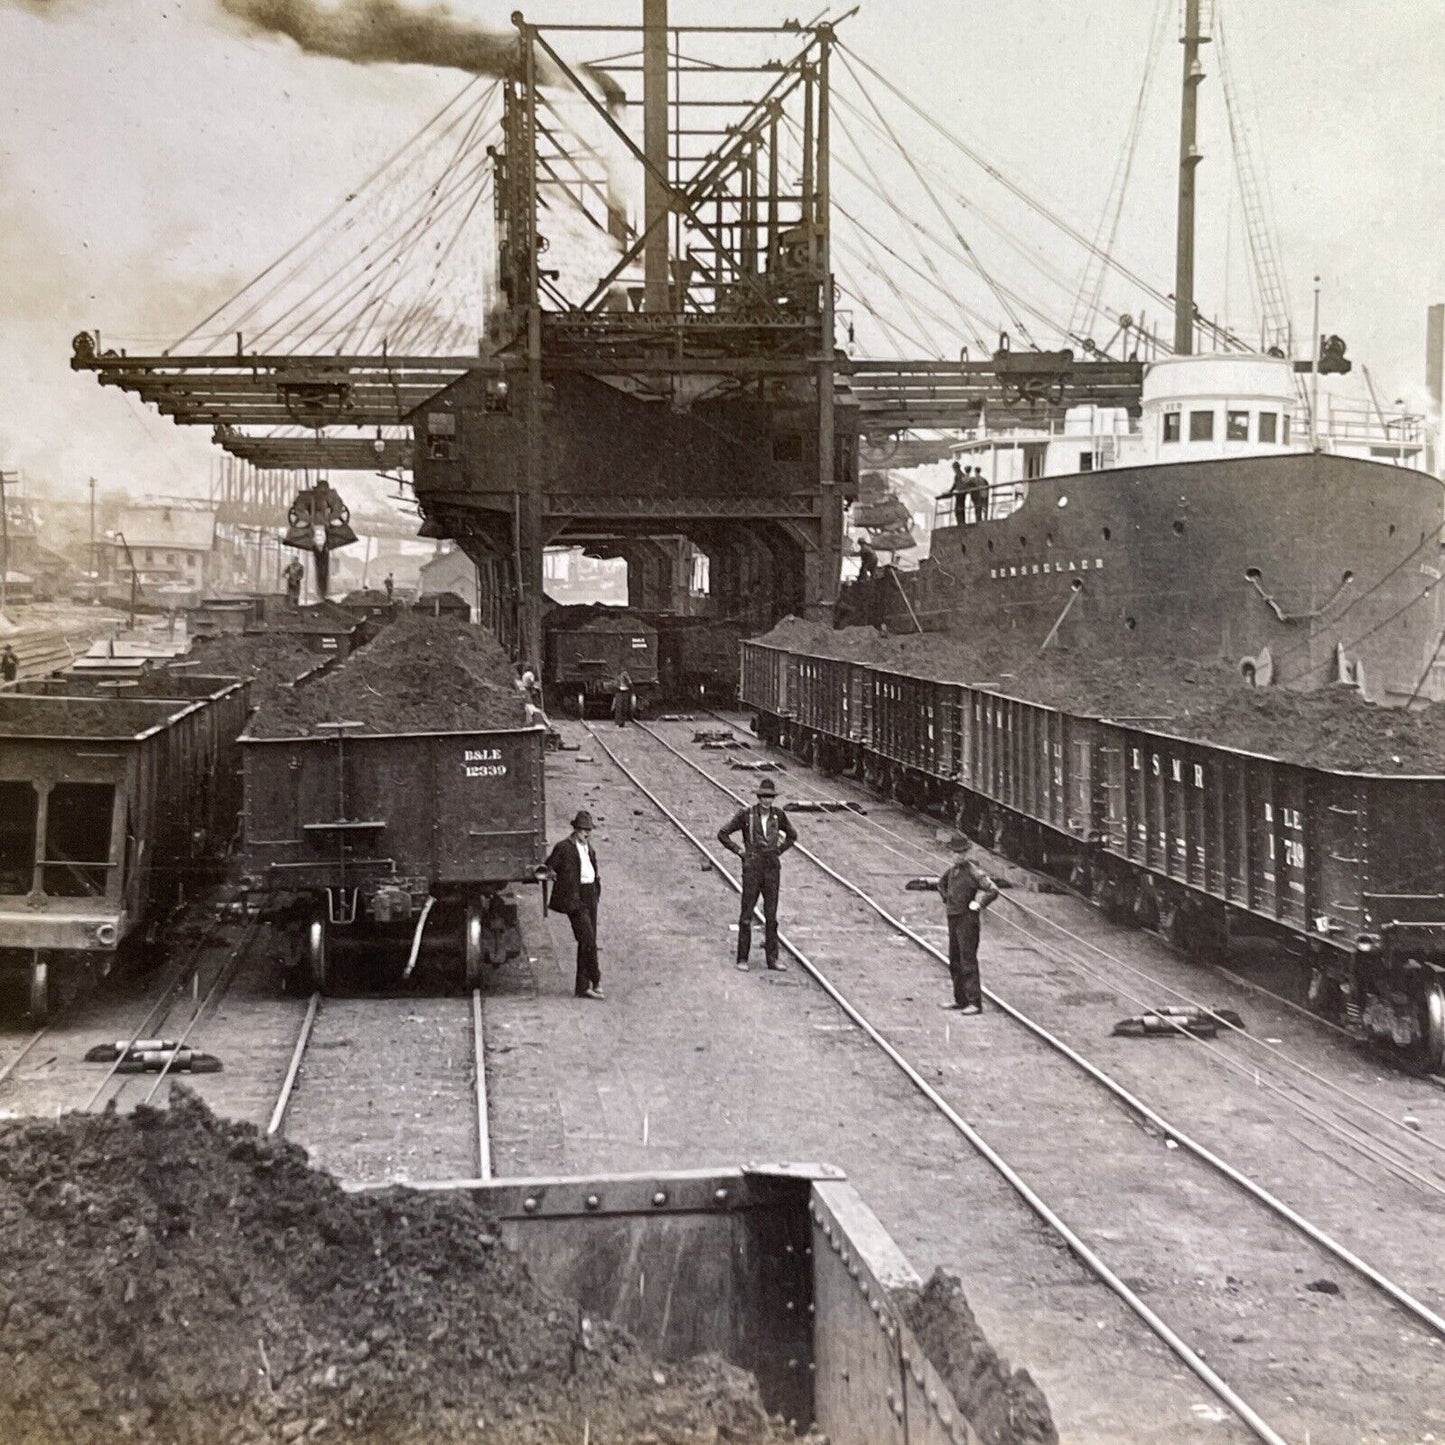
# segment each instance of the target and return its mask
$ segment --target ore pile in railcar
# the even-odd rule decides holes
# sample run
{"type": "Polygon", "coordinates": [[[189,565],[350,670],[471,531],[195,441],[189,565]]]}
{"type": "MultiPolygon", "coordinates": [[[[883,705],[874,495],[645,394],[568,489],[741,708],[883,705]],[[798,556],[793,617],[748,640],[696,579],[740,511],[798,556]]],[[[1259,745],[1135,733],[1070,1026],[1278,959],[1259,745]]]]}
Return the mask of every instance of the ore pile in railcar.
{"type": "Polygon", "coordinates": [[[795,1437],[765,1415],[754,1378],[714,1357],[660,1364],[623,1331],[542,1289],[501,1237],[497,1222],[464,1195],[393,1191],[351,1195],[307,1163],[302,1150],[211,1115],[200,1102],[180,1091],[169,1110],[0,1124],[0,1213],[6,1236],[7,1368],[0,1382],[1,1433],[10,1445],[97,1445],[123,1439],[182,1445],[298,1440],[440,1445],[485,1440],[500,1445],[573,1445],[580,1440],[768,1445],[795,1437]]]}
{"type": "Polygon", "coordinates": [[[1028,658],[935,637],[891,638],[863,628],[832,631],[792,619],[744,649],[743,699],[758,709],[760,734],[822,767],[851,773],[908,803],[934,811],[1021,861],[1064,875],[1118,918],[1157,929],[1192,955],[1219,956],[1234,936],[1264,933],[1302,961],[1300,993],[1325,1013],[1429,1068],[1445,1068],[1445,829],[1445,707],[1410,713],[1371,705],[1351,690],[1336,688],[1309,695],[1250,687],[1230,670],[1204,664],[1060,655],[1028,658]]]}
{"type": "Polygon", "coordinates": [[[250,680],[250,701],[253,708],[264,706],[280,691],[318,677],[333,664],[333,659],[319,655],[304,639],[280,632],[255,631],[223,634],[195,640],[188,654],[167,663],[168,671],[183,675],[192,672],[213,676],[232,676],[250,680]]]}
{"type": "Polygon", "coordinates": [[[607,708],[622,672],[629,676],[638,707],[646,706],[656,697],[659,683],[659,644],[657,627],[639,612],[598,603],[550,607],[543,619],[544,649],[542,680],[545,693],[580,716],[607,708]]]}
{"type": "Polygon", "coordinates": [[[242,744],[245,784],[246,868],[272,922],[284,928],[292,943],[290,979],[322,991],[333,984],[340,946],[349,941],[403,944],[401,961],[374,947],[370,956],[388,969],[387,983],[413,978],[429,918],[432,934],[459,933],[454,974],[476,988],[486,972],[521,951],[513,884],[535,880],[545,850],[542,757],[546,729],[530,721],[509,660],[486,631],[454,619],[408,614],[334,670],[304,688],[275,691],[259,709],[242,744]]]}
{"type": "Polygon", "coordinates": [[[1410,711],[1370,704],[1355,689],[1337,684],[1310,694],[1251,685],[1231,666],[1169,657],[1141,658],[1063,651],[1036,652],[932,633],[891,638],[866,627],[836,629],[790,617],[756,640],[766,646],[866,664],[885,671],[971,685],[1072,713],[1147,723],[1149,728],[1244,751],[1331,769],[1403,775],[1445,774],[1445,705],[1410,711]]]}

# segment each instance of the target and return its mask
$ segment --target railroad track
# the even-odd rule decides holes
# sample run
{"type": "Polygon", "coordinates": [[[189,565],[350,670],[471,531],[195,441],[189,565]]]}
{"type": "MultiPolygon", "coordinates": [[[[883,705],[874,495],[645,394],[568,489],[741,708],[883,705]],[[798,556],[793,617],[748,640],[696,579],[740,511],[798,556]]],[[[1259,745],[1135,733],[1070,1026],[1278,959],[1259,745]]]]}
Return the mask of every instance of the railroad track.
{"type": "Polygon", "coordinates": [[[492,1168],[480,989],[465,998],[420,996],[348,998],[311,996],[265,1127],[267,1135],[289,1137],[306,1146],[321,1165],[352,1186],[492,1178],[492,1168]]]}
{"type": "MultiPolygon", "coordinates": [[[[1208,1055],[1219,1067],[1245,1073],[1257,1087],[1269,1091],[1360,1161],[1407,1181],[1425,1193],[1445,1199],[1445,1139],[1424,1129],[1407,1107],[1392,1112],[1289,1054],[1279,1043],[1241,1027],[1193,988],[1183,988],[1129,962],[1114,949],[1051,916],[1044,908],[1027,903],[1016,893],[1007,893],[1007,903],[990,916],[1088,981],[1104,984],[1124,1004],[1149,1012],[1163,1005],[1185,1006],[1213,1019],[1226,1039],[1221,1042],[1194,1036],[1181,1022],[1172,1024],[1178,1036],[1208,1055]],[[1241,1045],[1251,1057],[1241,1060],[1225,1046],[1241,1045]]],[[[877,800],[870,797],[874,813],[840,815],[840,825],[868,831],[901,862],[920,872],[941,872],[947,860],[876,817],[877,800]]],[[[1242,990],[1263,997],[1313,1025],[1357,1045],[1354,1035],[1289,999],[1216,965],[1208,972],[1242,990]]],[[[1113,934],[1118,926],[1098,922],[1096,904],[1055,879],[1010,859],[1005,867],[1043,883],[1049,893],[1065,893],[1089,910],[1087,926],[1113,934]]],[[[833,797],[811,770],[794,764],[788,781],[800,798],[815,800],[833,797]]],[[[1445,1086],[1437,1076],[1405,1071],[1398,1056],[1377,1055],[1384,1064],[1434,1091],[1445,1086]]],[[[751,740],[744,727],[710,708],[709,715],[751,740]]],[[[1158,935],[1139,930],[1175,957],[1179,951],[1158,935]]],[[[936,821],[898,804],[901,811],[935,829],[936,821]]],[[[934,955],[946,965],[944,951],[927,942],[934,955]]],[[[930,930],[946,939],[946,930],[939,924],[930,930]]],[[[1199,972],[1199,965],[1190,962],[1187,972],[1199,972]]]]}
{"type": "MultiPolygon", "coordinates": [[[[816,919],[853,917],[846,929],[810,925],[823,941],[806,951],[791,937],[784,945],[841,1011],[969,1145],[997,1171],[1042,1222],[1261,1440],[1282,1440],[1299,1418],[1298,1384],[1288,1393],[1238,1345],[1255,1338],[1269,1339],[1272,1354],[1288,1349],[1293,1371],[1308,1374],[1327,1324],[1313,1318],[1304,1332],[1290,1315],[1296,1311],[1300,1281],[1291,1274],[1265,1281],[1235,1281],[1230,1314],[1261,1333],[1221,1337],[1209,1308],[1182,1294],[1174,1263],[1103,1222],[1134,1199],[1158,1194],[1164,1169],[1186,1200],[1172,1226],[1194,1255],[1210,1257],[1219,1279],[1229,1279],[1230,1241],[1245,1232],[1269,1237],[1307,1278],[1312,1271],[1343,1270],[1369,1289],[1353,1290],[1349,1334],[1340,1349],[1348,1357],[1360,1331],[1379,1346],[1364,1355],[1396,1361],[1409,1388],[1439,1395],[1445,1381],[1436,1346],[1445,1334],[1445,1319],[1428,1303],[1190,1135],[1044,1027],[993,993],[997,1010],[1029,1031],[1021,1065],[1058,1081],[1048,1118],[1017,1118],[1007,1094],[975,1070],[964,1089],[948,1076],[958,1051],[945,1024],[943,1040],[919,1038],[918,1009],[901,1007],[894,973],[869,967],[880,955],[857,923],[861,907],[936,966],[940,950],[837,869],[813,856],[815,878],[804,885],[793,867],[788,878],[788,914],[816,919]],[[1204,1193],[1221,1222],[1202,1227],[1191,1217],[1204,1193]],[[1066,1173],[1049,1151],[1066,1157],[1069,1170],[1103,1166],[1090,1185],[1066,1173]],[[1099,1118],[1098,1089],[1122,1107],[1099,1118]],[[996,1140],[1001,1133],[1019,1159],[1010,1163],[996,1140]],[[1076,1088],[1081,1073],[1091,1081],[1087,1094],[1076,1088]],[[1143,1296],[1159,1298],[1157,1311],[1143,1296]]],[[[691,832],[683,818],[713,815],[717,802],[699,804],[697,786],[739,794],[661,738],[659,729],[642,728],[660,751],[651,761],[623,757],[595,730],[592,738],[733,886],[738,886],[711,846],[691,832]],[[693,782],[678,781],[677,762],[685,763],[693,782]]],[[[890,844],[903,863],[920,850],[915,840],[906,847],[890,844]]]]}
{"type": "MultiPolygon", "coordinates": [[[[1275,1041],[1242,1028],[1199,996],[1146,971],[1089,937],[1011,892],[1007,904],[990,915],[1041,952],[1074,970],[1085,980],[1105,985],[1121,1002],[1148,1011],[1164,1003],[1186,1005],[1216,1020],[1227,1037],[1219,1042],[1194,1036],[1177,1023],[1177,1034],[1219,1067],[1240,1074],[1306,1120],[1335,1150],[1337,1164],[1348,1154],[1352,1180],[1359,1181],[1352,1165],[1397,1179],[1437,1202],[1445,1200],[1445,1143],[1405,1109],[1392,1112],[1292,1056],[1275,1041]],[[1235,1044],[1251,1055],[1242,1059],[1230,1050],[1235,1044]]],[[[945,866],[935,850],[921,849],[917,840],[869,815],[839,814],[839,825],[876,834],[893,855],[917,871],[936,874],[945,866]]],[[[1009,862],[1009,869],[1046,881],[1050,893],[1064,892],[1089,909],[1088,921],[1095,929],[1116,927],[1099,923],[1092,903],[1033,870],[1009,862]]],[[[790,785],[801,799],[830,796],[809,769],[789,773],[790,785]]],[[[1255,989],[1315,1024],[1324,1021],[1263,989],[1255,989]]],[[[941,949],[925,939],[919,941],[946,967],[946,957],[941,949]]],[[[923,925],[923,933],[946,934],[941,925],[923,925]]],[[[736,731],[743,731],[730,719],[711,713],[736,731]]],[[[1252,988],[1223,969],[1218,975],[1252,988]]],[[[717,786],[721,780],[699,768],[717,786]]],[[[1433,1076],[1413,1076],[1434,1085],[1433,1076]]]]}
{"type": "Polygon", "coordinates": [[[141,977],[141,998],[117,1002],[99,990],[89,991],[52,1020],[16,1042],[0,1069],[0,1108],[15,1114],[57,1115],[68,1111],[97,1112],[109,1107],[124,1109],[163,1097],[175,1077],[184,1077],[202,1049],[203,1022],[214,1010],[245,961],[256,938],[257,925],[250,921],[236,930],[211,921],[179,959],[162,966],[152,978],[141,977]],[[88,1058],[92,1051],[114,1045],[116,1057],[105,1062],[88,1058]]]}

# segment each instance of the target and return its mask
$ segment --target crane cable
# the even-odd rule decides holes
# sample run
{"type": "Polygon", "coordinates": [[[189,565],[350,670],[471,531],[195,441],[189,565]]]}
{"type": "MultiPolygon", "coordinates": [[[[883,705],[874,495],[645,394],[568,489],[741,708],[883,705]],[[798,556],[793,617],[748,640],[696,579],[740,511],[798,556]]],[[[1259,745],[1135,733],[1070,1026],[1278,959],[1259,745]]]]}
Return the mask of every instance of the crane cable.
{"type": "Polygon", "coordinates": [[[849,57],[848,49],[839,45],[839,55],[847,71],[866,99],[897,150],[947,226],[957,245],[963,250],[1017,330],[1031,346],[1036,346],[1024,320],[1011,306],[980,259],[923,175],[908,149],[904,147],[869,91],[863,84],[849,57]]]}

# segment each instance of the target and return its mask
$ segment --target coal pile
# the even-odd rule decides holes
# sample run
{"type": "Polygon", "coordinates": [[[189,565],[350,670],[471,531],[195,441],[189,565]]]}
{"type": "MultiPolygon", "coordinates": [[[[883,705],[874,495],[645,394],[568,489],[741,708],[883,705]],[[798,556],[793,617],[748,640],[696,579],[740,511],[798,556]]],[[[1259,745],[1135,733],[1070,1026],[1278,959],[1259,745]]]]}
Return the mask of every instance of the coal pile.
{"type": "Polygon", "coordinates": [[[187,706],[184,702],[143,701],[37,697],[17,694],[0,695],[0,737],[126,738],[150,731],[187,706]]]}
{"type": "Polygon", "coordinates": [[[455,618],[407,614],[327,675],[303,688],[273,693],[253,719],[250,735],[266,738],[302,737],[316,732],[318,724],[346,720],[360,724],[359,733],[475,731],[524,727],[527,723],[524,702],[515,685],[515,671],[506,655],[486,631],[455,618]]]}
{"type": "Polygon", "coordinates": [[[263,706],[275,695],[322,669],[326,663],[312,648],[292,635],[273,632],[252,632],[197,639],[186,657],[171,665],[199,675],[251,678],[250,701],[253,707],[263,706]]]}
{"type": "Polygon", "coordinates": [[[546,612],[544,625],[547,630],[586,631],[597,631],[601,632],[650,630],[651,625],[643,616],[629,608],[598,603],[584,604],[555,605],[546,612]]]}
{"type": "Polygon", "coordinates": [[[769,1445],[790,1437],[767,1420],[750,1377],[714,1358],[659,1366],[621,1331],[542,1291],[469,1196],[405,1191],[350,1196],[308,1164],[302,1150],[213,1117],[199,1100],[179,1089],[171,1109],[0,1124],[0,1228],[5,1238],[3,1340],[7,1368],[0,1376],[0,1433],[9,1445],[112,1445],[120,1438],[170,1445],[234,1445],[305,1440],[353,1445],[560,1445],[564,1442],[769,1445]]]}
{"type": "Polygon", "coordinates": [[[1059,649],[1044,653],[934,632],[888,637],[867,626],[836,629],[792,616],[757,641],[772,645],[890,669],[904,674],[971,684],[1070,712],[1103,717],[1297,763],[1337,770],[1395,774],[1445,774],[1445,705],[1409,711],[1370,704],[1353,689],[1333,685],[1311,693],[1249,686],[1235,669],[1224,664],[1158,655],[1112,656],[1059,649]]]}
{"type": "Polygon", "coordinates": [[[907,1324],[949,1388],[959,1409],[986,1445],[1058,1445],[1058,1437],[1046,1399],[1026,1370],[1013,1370],[996,1353],[978,1325],[957,1278],[939,1269],[923,1288],[899,1291],[895,1296],[907,1324]]]}

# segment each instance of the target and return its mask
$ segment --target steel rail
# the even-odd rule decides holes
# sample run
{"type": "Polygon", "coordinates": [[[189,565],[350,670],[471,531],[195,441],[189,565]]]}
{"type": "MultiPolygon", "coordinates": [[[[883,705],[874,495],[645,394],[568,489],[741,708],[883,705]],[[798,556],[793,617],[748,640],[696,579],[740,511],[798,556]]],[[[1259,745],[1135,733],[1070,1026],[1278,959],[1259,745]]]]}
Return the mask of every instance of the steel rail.
{"type": "MultiPolygon", "coordinates": [[[[847,998],[809,957],[780,930],[779,941],[848,1017],[857,1025],[927,1100],[1063,1242],[1077,1258],[1149,1328],[1211,1392],[1231,1409],[1260,1439],[1271,1445],[1286,1445],[1285,1439],[1128,1286],[1010,1165],[919,1073],[889,1040],[847,998]]],[[[593,738],[623,775],[696,847],[734,891],[741,893],[741,884],[699,838],[621,761],[594,728],[587,727],[593,738]]]]}
{"type": "MultiPolygon", "coordinates": [[[[1187,1003],[1214,1019],[1220,1027],[1240,1037],[1275,1061],[1282,1068],[1293,1069],[1325,1089],[1439,1152],[1445,1152],[1445,1141],[1412,1129],[1368,1100],[1319,1073],[1278,1046],[1252,1034],[1189,993],[1173,986],[1013,898],[1008,900],[1023,913],[1101,957],[1114,966],[1134,974],[1153,987],[1187,1003]]],[[[1353,1039],[1349,1031],[1290,1000],[1243,979],[1219,965],[1213,965],[1211,971],[1240,986],[1272,998],[1305,1017],[1345,1037],[1353,1039]]],[[[926,856],[911,840],[871,818],[861,818],[861,822],[906,845],[917,859],[926,856]]],[[[737,723],[710,707],[702,709],[735,731],[745,731],[737,723]]],[[[1051,877],[1049,881],[1067,889],[1070,895],[1093,907],[1093,900],[1051,877]]],[[[1081,961],[1062,954],[1058,955],[1094,977],[1100,977],[1081,961]]],[[[1192,1041],[1218,1053],[1210,1041],[1191,1037],[1192,1041]]],[[[1023,864],[1013,864],[1036,876],[1048,877],[1023,864]]],[[[1176,1031],[1188,1035],[1182,1026],[1175,1024],[1176,1031]]],[[[1110,986],[1126,991],[1115,980],[1110,986]]],[[[1398,1070],[1401,1061],[1391,1059],[1398,1070]]],[[[1425,1079],[1438,1083],[1428,1074],[1425,1079]]],[[[801,781],[802,773],[793,776],[801,781]]]]}
{"type": "Polygon", "coordinates": [[[225,992],[255,940],[260,928],[259,919],[251,919],[248,923],[241,937],[229,952],[205,996],[199,1003],[176,1040],[176,1047],[169,1051],[155,1081],[142,1102],[148,1105],[170,1074],[179,1052],[185,1045],[193,1029],[215,1000],[225,992]]]}
{"type": "Polygon", "coordinates": [[[306,1013],[299,1032],[278,1097],[265,1130],[267,1136],[274,1136],[281,1132],[285,1116],[294,1093],[303,1057],[312,1035],[322,996],[317,991],[310,996],[306,1013]]]}
{"type": "Polygon", "coordinates": [[[34,1047],[55,1026],[53,1022],[47,1024],[33,1034],[31,1038],[21,1049],[0,1071],[0,1086],[4,1083],[34,1047]]]}
{"type": "Polygon", "coordinates": [[[475,1074],[478,1176],[487,1182],[494,1177],[489,1132],[489,1114],[485,1065],[485,1051],[481,989],[473,989],[471,997],[474,1038],[474,1064],[475,1074]]]}
{"type": "Polygon", "coordinates": [[[191,954],[187,962],[176,969],[174,976],[164,987],[160,995],[132,1034],[82,1108],[81,1112],[91,1112],[117,1073],[119,1067],[136,1043],[154,1031],[156,1020],[169,1010],[175,995],[189,976],[198,970],[200,957],[219,929],[213,923],[191,954]]]}
{"type": "MultiPolygon", "coordinates": [[[[1272,1212],[1371,1283],[1437,1335],[1445,1339],[1445,1319],[1233,1165],[1183,1131],[1062,1040],[985,986],[981,992],[998,1008],[1082,1070],[1128,1108],[1246,1192],[1272,1212]]],[[[947,956],[861,889],[800,844],[795,849],[911,941],[946,965],[947,956]]],[[[642,723],[639,728],[721,791],[741,802],[743,797],[713,777],[642,723]]],[[[594,737],[618,766],[623,766],[595,732],[594,737]]]]}

